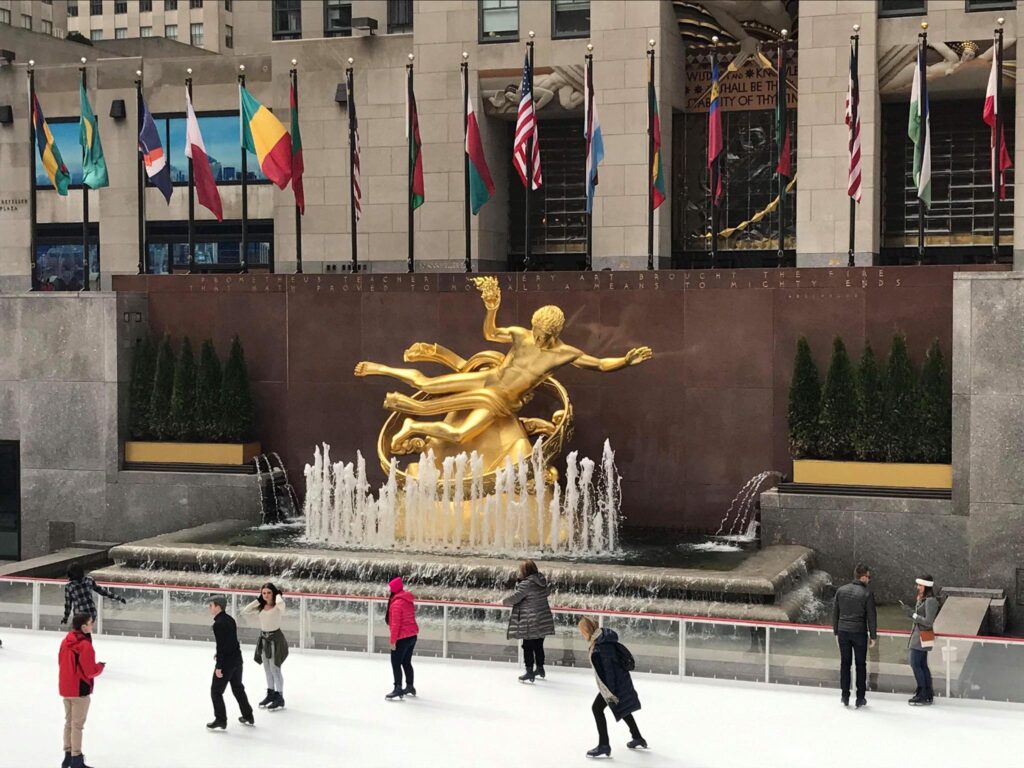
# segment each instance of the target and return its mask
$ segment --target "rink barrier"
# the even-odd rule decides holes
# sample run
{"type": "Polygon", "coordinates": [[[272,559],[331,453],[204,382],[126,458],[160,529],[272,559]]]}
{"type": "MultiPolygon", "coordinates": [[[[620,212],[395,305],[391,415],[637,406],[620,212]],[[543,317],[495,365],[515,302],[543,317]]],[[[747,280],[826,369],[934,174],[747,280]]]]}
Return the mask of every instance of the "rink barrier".
{"type": "MultiPolygon", "coordinates": [[[[677,635],[673,643],[676,656],[674,670],[650,667],[649,672],[685,678],[743,679],[775,685],[837,684],[838,672],[831,626],[754,620],[703,617],[684,614],[637,611],[632,612],[552,606],[552,612],[568,630],[568,619],[586,615],[597,616],[599,625],[648,622],[677,635]],[[813,638],[803,643],[806,647],[786,650],[788,634],[813,638]],[[751,642],[746,651],[736,649],[736,639],[751,642]],[[773,651],[773,637],[784,647],[773,651]],[[707,641],[725,640],[723,648],[707,641]],[[763,660],[746,658],[763,655],[763,660]]],[[[971,652],[978,648],[1005,652],[1006,661],[984,662],[1001,668],[1001,673],[1024,666],[1024,638],[937,635],[937,650],[942,658],[942,667],[933,669],[940,695],[968,698],[989,699],[975,682],[962,680],[971,652]],[[960,659],[961,647],[967,645],[967,650],[960,659]]],[[[23,626],[10,623],[9,616],[29,617],[29,628],[36,630],[59,629],[51,619],[63,613],[63,579],[13,576],[0,578],[0,625],[23,626]],[[31,587],[30,611],[9,611],[7,607],[24,605],[5,602],[4,585],[31,587]],[[59,605],[42,601],[44,587],[61,589],[59,605]]],[[[287,633],[296,634],[299,649],[316,649],[310,601],[321,601],[366,607],[365,644],[360,650],[367,653],[385,652],[388,644],[378,650],[377,630],[384,624],[379,609],[388,601],[385,596],[288,592],[287,599],[299,601],[298,625],[287,633]]],[[[247,589],[99,581],[99,585],[116,590],[159,594],[160,611],[159,634],[144,635],[165,640],[180,639],[172,629],[172,593],[219,594],[229,596],[231,613],[238,615],[241,597],[255,598],[259,591],[247,589]]],[[[869,659],[869,677],[876,678],[871,690],[878,690],[881,680],[895,692],[915,689],[905,657],[905,645],[910,632],[899,630],[879,630],[879,645],[887,641],[886,658],[869,659]]],[[[434,655],[444,658],[459,658],[451,654],[452,609],[509,613],[512,607],[497,603],[417,599],[417,606],[440,610],[440,631],[434,655]]],[[[648,653],[648,649],[667,649],[667,644],[645,645],[651,636],[632,631],[623,640],[635,651],[638,672],[643,669],[642,660],[666,662],[666,653],[648,653]]],[[[97,616],[96,633],[104,635],[104,618],[132,608],[107,607],[102,596],[96,595],[97,616]]],[[[999,700],[1024,703],[1024,685],[1016,685],[1009,696],[998,695],[999,700]]],[[[515,659],[507,655],[504,660],[522,663],[522,649],[516,642],[515,659]]],[[[575,660],[576,649],[561,649],[575,660]]],[[[109,634],[128,635],[132,632],[122,631],[109,634]]],[[[558,649],[548,649],[549,658],[558,649]]]]}

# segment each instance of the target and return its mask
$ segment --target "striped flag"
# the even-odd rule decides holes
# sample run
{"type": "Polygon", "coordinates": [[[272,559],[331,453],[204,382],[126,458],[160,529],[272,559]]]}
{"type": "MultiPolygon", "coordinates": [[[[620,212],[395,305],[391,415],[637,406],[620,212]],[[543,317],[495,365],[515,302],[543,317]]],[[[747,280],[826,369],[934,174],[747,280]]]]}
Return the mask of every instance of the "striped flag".
{"type": "Polygon", "coordinates": [[[70,175],[67,167],[63,161],[58,147],[45,119],[37,96],[33,93],[32,116],[39,155],[45,170],[54,188],[60,195],[67,196],[70,182],[70,175]]]}
{"type": "Polygon", "coordinates": [[[186,86],[186,107],[187,105],[185,155],[192,160],[194,181],[199,203],[212,212],[219,222],[223,220],[223,215],[221,199],[214,178],[190,95],[186,86]]]}
{"type": "Polygon", "coordinates": [[[657,97],[649,62],[648,97],[648,118],[652,139],[652,155],[650,159],[649,180],[651,187],[651,209],[656,209],[666,200],[665,182],[661,148],[660,120],[657,97]]]}
{"type": "Polygon", "coordinates": [[[848,89],[845,106],[845,122],[848,127],[848,145],[849,157],[848,180],[848,196],[860,204],[862,197],[862,191],[861,180],[862,176],[861,161],[859,91],[858,56],[854,45],[851,41],[848,89]]]}
{"type": "Polygon", "coordinates": [[[719,160],[723,150],[723,142],[719,80],[719,73],[717,55],[712,54],[712,82],[710,96],[708,124],[708,142],[707,165],[709,173],[709,181],[713,185],[712,194],[712,204],[718,204],[721,200],[723,189],[720,164],[719,160]]]}
{"type": "Polygon", "coordinates": [[[302,182],[302,175],[304,171],[304,165],[302,153],[302,145],[299,124],[298,101],[294,82],[290,89],[291,131],[291,183],[296,205],[301,215],[304,215],[304,190],[302,182]]]}
{"type": "Polygon", "coordinates": [[[353,141],[351,148],[352,168],[352,175],[351,180],[356,222],[361,218],[361,186],[360,163],[360,142],[356,106],[354,98],[354,86],[350,78],[348,84],[348,99],[349,119],[353,141]]]}
{"type": "MultiPolygon", "coordinates": [[[[466,142],[465,151],[468,157],[470,196],[471,212],[475,215],[494,193],[495,187],[487,165],[478,124],[473,107],[472,100],[466,87],[467,98],[466,107],[466,142]]],[[[468,72],[464,71],[463,77],[468,77],[468,72]]]]}
{"type": "Polygon", "coordinates": [[[533,74],[528,53],[524,65],[520,101],[514,139],[513,162],[524,186],[531,182],[531,188],[535,190],[541,186],[542,180],[539,144],[539,133],[537,127],[536,113],[532,90],[533,84],[533,74]],[[532,179],[528,183],[527,174],[527,155],[528,143],[532,137],[532,179]]]}
{"type": "Polygon", "coordinates": [[[415,210],[425,202],[425,190],[423,174],[422,145],[418,120],[418,113],[413,86],[413,76],[410,64],[407,79],[407,93],[406,108],[407,114],[406,125],[409,159],[409,196],[411,208],[415,210]]]}
{"type": "Polygon", "coordinates": [[[926,209],[931,206],[931,159],[929,105],[926,77],[922,77],[924,66],[925,46],[919,43],[910,101],[908,128],[908,135],[914,144],[913,181],[916,187],[918,199],[922,201],[926,209]]]}
{"type": "Polygon", "coordinates": [[[286,188],[291,179],[291,137],[277,117],[251,95],[245,86],[239,85],[240,109],[242,132],[242,148],[256,155],[262,173],[282,190],[286,188]]]}
{"type": "Polygon", "coordinates": [[[138,143],[147,176],[152,184],[159,189],[169,204],[172,191],[172,184],[166,158],[154,120],[140,92],[138,99],[138,109],[141,116],[141,127],[138,139],[138,143]]]}
{"type": "MultiPolygon", "coordinates": [[[[788,118],[787,99],[786,66],[784,54],[784,47],[780,42],[778,50],[778,80],[776,106],[776,138],[778,154],[778,162],[775,170],[781,177],[792,178],[791,144],[788,118]]],[[[783,195],[786,190],[783,186],[783,195]]]]}
{"type": "Polygon", "coordinates": [[[1006,199],[1005,171],[1010,168],[1012,164],[1006,143],[1002,124],[998,123],[1000,150],[999,162],[997,171],[995,156],[998,105],[996,97],[1000,74],[996,55],[994,54],[987,87],[983,111],[983,120],[991,127],[990,160],[992,187],[994,191],[998,180],[1000,199],[1006,199]]]}
{"type": "Polygon", "coordinates": [[[586,145],[587,213],[592,213],[596,187],[599,183],[598,174],[598,167],[604,156],[603,139],[594,97],[593,78],[593,60],[588,58],[585,85],[585,127],[586,145]]]}
{"type": "Polygon", "coordinates": [[[83,154],[83,185],[93,189],[97,189],[109,186],[108,171],[104,156],[96,119],[89,103],[84,85],[80,85],[80,142],[83,154]]]}

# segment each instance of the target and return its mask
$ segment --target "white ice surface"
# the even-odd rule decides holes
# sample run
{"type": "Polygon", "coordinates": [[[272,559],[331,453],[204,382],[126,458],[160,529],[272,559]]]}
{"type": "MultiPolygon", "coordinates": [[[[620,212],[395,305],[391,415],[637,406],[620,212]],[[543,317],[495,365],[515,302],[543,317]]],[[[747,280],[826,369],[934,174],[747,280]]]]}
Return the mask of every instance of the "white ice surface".
{"type": "MultiPolygon", "coordinates": [[[[511,664],[414,659],[420,698],[391,703],[382,698],[392,686],[387,656],[294,651],[283,667],[287,709],[275,714],[256,709],[256,728],[238,725],[236,706],[228,691],[228,731],[208,733],[203,725],[213,717],[208,693],[213,664],[213,644],[96,637],[97,656],[109,665],[97,684],[85,732],[84,754],[94,768],[293,768],[399,766],[403,768],[510,767],[540,768],[586,764],[585,751],[597,743],[590,707],[596,691],[591,670],[548,668],[548,680],[527,686],[516,681],[519,670],[511,664]]],[[[909,708],[905,696],[873,694],[867,710],[842,709],[836,691],[686,680],[653,675],[634,676],[643,707],[636,719],[651,748],[648,752],[630,752],[626,726],[609,719],[614,765],[695,768],[905,767],[956,768],[978,765],[1020,765],[1019,735],[1024,707],[944,700],[930,708],[909,708]]],[[[4,768],[57,768],[61,759],[62,704],[57,691],[57,651],[62,634],[5,629],[0,634],[0,765],[4,768]]],[[[263,671],[250,661],[253,648],[244,646],[246,687],[254,703],[264,696],[263,671]]]]}

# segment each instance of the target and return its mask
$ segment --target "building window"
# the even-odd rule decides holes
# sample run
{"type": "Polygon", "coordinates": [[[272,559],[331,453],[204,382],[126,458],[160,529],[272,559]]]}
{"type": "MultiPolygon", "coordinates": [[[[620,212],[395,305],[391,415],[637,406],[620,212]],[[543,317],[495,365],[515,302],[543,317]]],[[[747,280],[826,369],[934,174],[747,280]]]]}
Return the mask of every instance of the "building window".
{"type": "Polygon", "coordinates": [[[165,0],[164,5],[164,11],[176,11],[178,7],[178,0],[165,0]]]}
{"type": "Polygon", "coordinates": [[[90,40],[95,42],[96,41],[102,41],[103,37],[103,33],[101,29],[95,29],[90,31],[90,40]]]}
{"type": "Polygon", "coordinates": [[[1017,0],[966,0],[966,12],[988,11],[999,10],[1015,10],[1017,6],[1017,0]]]}
{"type": "Polygon", "coordinates": [[[480,38],[481,42],[496,41],[513,41],[518,40],[519,32],[519,5],[518,0],[480,0],[480,38]]]}
{"type": "Polygon", "coordinates": [[[128,4],[127,0],[115,0],[114,6],[114,10],[115,14],[126,14],[128,11],[128,4]]]}
{"type": "Polygon", "coordinates": [[[115,35],[114,39],[127,39],[128,35],[127,32],[128,32],[127,28],[115,28],[115,35]]]}
{"type": "Polygon", "coordinates": [[[233,4],[232,0],[224,0],[224,7],[225,11],[230,12],[234,11],[233,10],[233,4]]]}
{"type": "Polygon", "coordinates": [[[878,9],[878,17],[890,17],[923,15],[926,13],[926,0],[879,0],[878,9]]]}
{"type": "MultiPolygon", "coordinates": [[[[83,287],[84,274],[82,253],[81,226],[65,224],[38,224],[36,230],[36,249],[35,270],[33,276],[33,289],[46,292],[69,291],[80,291],[83,287]]],[[[99,278],[99,225],[94,223],[90,225],[90,256],[89,283],[95,287],[99,278]]]]}
{"type": "Polygon", "coordinates": [[[192,46],[199,47],[203,47],[204,37],[203,23],[192,23],[190,26],[190,41],[192,46]]]}
{"type": "Polygon", "coordinates": [[[552,37],[556,39],[561,38],[567,38],[588,37],[590,30],[590,0],[552,0],[552,37]]]}
{"type": "Polygon", "coordinates": [[[352,9],[350,2],[338,0],[326,0],[324,7],[324,33],[325,37],[351,36],[352,9]]]}
{"type": "Polygon", "coordinates": [[[178,29],[177,25],[165,25],[165,32],[164,36],[168,39],[177,39],[178,35],[178,29]]]}
{"type": "Polygon", "coordinates": [[[45,34],[52,35],[53,31],[53,25],[51,21],[45,20],[41,20],[41,31],[45,34]]]}
{"type": "Polygon", "coordinates": [[[413,32],[413,25],[412,0],[388,0],[387,11],[387,34],[405,33],[413,32]]]}
{"type": "Polygon", "coordinates": [[[69,0],[67,8],[67,17],[78,17],[78,7],[77,0],[69,0]]]}
{"type": "MultiPolygon", "coordinates": [[[[272,11],[272,38],[276,40],[301,39],[302,34],[301,15],[301,0],[273,0],[272,11]]],[[[325,4],[325,15],[329,12],[325,4]]]]}
{"type": "Polygon", "coordinates": [[[90,0],[90,15],[95,16],[102,15],[103,11],[103,4],[102,0],[90,0]]]}
{"type": "Polygon", "coordinates": [[[6,9],[0,8],[0,23],[10,25],[11,23],[11,16],[10,11],[6,9]]]}
{"type": "Polygon", "coordinates": [[[233,25],[225,25],[225,48],[232,49],[233,47],[233,25]]]}
{"type": "Polygon", "coordinates": [[[21,18],[22,22],[22,26],[24,29],[31,30],[32,28],[32,19],[31,15],[22,14],[21,18]]]}
{"type": "Polygon", "coordinates": [[[145,38],[152,37],[152,30],[153,30],[152,26],[140,26],[140,37],[145,38]]]}
{"type": "Polygon", "coordinates": [[[152,0],[140,0],[140,5],[139,9],[141,13],[150,12],[152,11],[152,0]]]}
{"type": "Polygon", "coordinates": [[[201,9],[203,6],[203,0],[190,0],[190,9],[201,9]]]}

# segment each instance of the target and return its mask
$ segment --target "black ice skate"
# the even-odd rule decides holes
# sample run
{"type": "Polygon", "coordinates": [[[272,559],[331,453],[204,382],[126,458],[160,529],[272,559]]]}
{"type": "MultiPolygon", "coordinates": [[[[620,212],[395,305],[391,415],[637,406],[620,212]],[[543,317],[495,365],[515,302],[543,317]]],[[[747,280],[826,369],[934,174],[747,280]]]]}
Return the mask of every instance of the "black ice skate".
{"type": "Polygon", "coordinates": [[[919,706],[925,704],[926,698],[923,689],[918,688],[914,696],[908,700],[908,704],[915,706],[919,706]]]}
{"type": "Polygon", "coordinates": [[[536,673],[531,669],[527,669],[526,673],[518,677],[518,680],[523,683],[529,682],[530,683],[535,683],[536,673]]]}
{"type": "Polygon", "coordinates": [[[285,701],[282,694],[279,692],[274,692],[272,700],[267,707],[267,711],[277,711],[285,708],[285,701]]]}
{"type": "Polygon", "coordinates": [[[264,699],[258,703],[259,708],[266,708],[274,700],[276,693],[273,689],[267,689],[267,693],[264,699]]]}
{"type": "Polygon", "coordinates": [[[396,699],[404,699],[404,691],[399,686],[395,686],[393,690],[388,694],[386,694],[385,699],[389,701],[392,701],[396,699]]]}
{"type": "Polygon", "coordinates": [[[417,694],[415,687],[411,684],[403,690],[403,694],[411,696],[415,698],[417,694]]]}
{"type": "Polygon", "coordinates": [[[633,739],[627,743],[627,747],[634,750],[640,748],[647,749],[648,745],[646,741],[642,736],[637,738],[633,739]]]}
{"type": "Polygon", "coordinates": [[[214,730],[219,729],[223,730],[226,729],[226,722],[214,720],[206,724],[206,728],[210,730],[214,730]]]}
{"type": "Polygon", "coordinates": [[[542,665],[538,665],[536,669],[535,676],[541,679],[546,679],[545,669],[542,665]]]}
{"type": "Polygon", "coordinates": [[[245,725],[250,726],[254,726],[254,718],[252,715],[246,716],[243,715],[238,718],[239,723],[245,725]]]}
{"type": "Polygon", "coordinates": [[[866,699],[862,697],[856,699],[855,705],[857,709],[864,707],[867,705],[866,699]]]}
{"type": "Polygon", "coordinates": [[[610,757],[611,753],[610,745],[598,745],[598,746],[590,750],[586,753],[587,757],[592,758],[602,757],[603,756],[610,757]]]}

